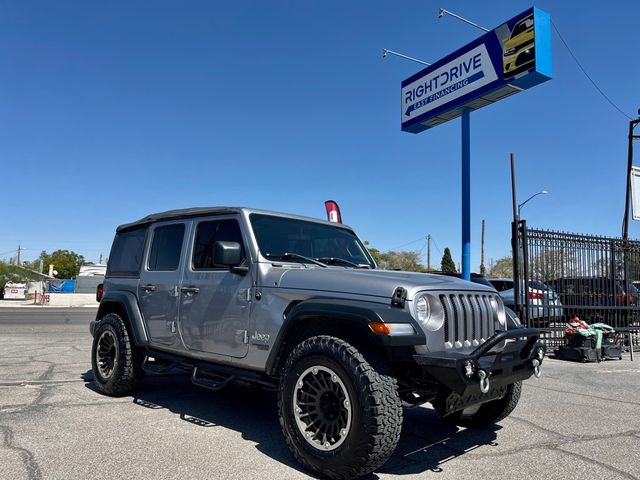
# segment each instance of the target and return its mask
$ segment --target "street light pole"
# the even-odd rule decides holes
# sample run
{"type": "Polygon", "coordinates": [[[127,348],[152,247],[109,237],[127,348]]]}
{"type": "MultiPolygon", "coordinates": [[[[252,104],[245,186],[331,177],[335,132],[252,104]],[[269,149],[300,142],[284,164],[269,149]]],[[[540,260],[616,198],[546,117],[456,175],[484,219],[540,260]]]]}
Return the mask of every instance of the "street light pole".
{"type": "Polygon", "coordinates": [[[470,185],[471,167],[470,134],[470,110],[463,107],[461,119],[461,158],[461,168],[462,176],[461,189],[462,194],[461,197],[461,224],[462,240],[461,244],[462,252],[462,260],[461,279],[470,281],[471,266],[470,268],[471,252],[471,218],[470,214],[471,210],[470,185]]]}
{"type": "Polygon", "coordinates": [[[383,49],[383,58],[386,58],[389,54],[408,60],[427,66],[431,66],[431,63],[426,62],[422,60],[402,54],[388,49],[383,49]]]}
{"type": "Polygon", "coordinates": [[[463,17],[447,10],[443,8],[440,8],[438,18],[442,18],[446,15],[449,15],[468,24],[485,32],[489,32],[490,30],[482,26],[463,17]]]}
{"type": "Polygon", "coordinates": [[[549,193],[545,190],[541,190],[543,191],[538,192],[535,194],[526,199],[525,201],[518,205],[518,219],[520,218],[521,214],[521,210],[524,205],[528,202],[534,198],[539,195],[545,195],[549,193]]]}
{"type": "MultiPolygon", "coordinates": [[[[461,227],[462,239],[461,243],[462,259],[461,278],[468,281],[470,280],[471,266],[471,222],[470,215],[471,209],[470,186],[471,159],[470,144],[470,110],[463,107],[461,115],[461,169],[462,173],[461,178],[462,182],[461,187],[461,217],[462,223],[461,227]]],[[[443,8],[440,8],[438,18],[442,18],[447,14],[485,32],[490,31],[482,26],[463,17],[453,13],[443,8]]]]}
{"type": "MultiPolygon", "coordinates": [[[[624,217],[623,224],[623,240],[627,241],[628,239],[629,216],[631,196],[631,171],[633,164],[633,140],[640,140],[640,135],[635,135],[634,130],[639,123],[640,125],[640,116],[638,119],[629,121],[628,148],[628,158],[627,177],[626,196],[624,217]]],[[[638,110],[638,114],[640,115],[640,110],[638,110]]]]}

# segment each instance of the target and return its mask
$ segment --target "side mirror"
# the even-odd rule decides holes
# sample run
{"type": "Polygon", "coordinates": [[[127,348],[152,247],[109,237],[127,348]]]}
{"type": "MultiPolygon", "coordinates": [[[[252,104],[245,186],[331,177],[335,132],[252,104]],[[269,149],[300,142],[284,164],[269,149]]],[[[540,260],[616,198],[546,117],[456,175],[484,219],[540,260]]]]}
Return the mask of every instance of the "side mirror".
{"type": "Polygon", "coordinates": [[[230,267],[236,267],[241,263],[242,257],[241,246],[238,242],[224,241],[216,241],[214,244],[214,263],[217,265],[222,265],[230,267]]]}

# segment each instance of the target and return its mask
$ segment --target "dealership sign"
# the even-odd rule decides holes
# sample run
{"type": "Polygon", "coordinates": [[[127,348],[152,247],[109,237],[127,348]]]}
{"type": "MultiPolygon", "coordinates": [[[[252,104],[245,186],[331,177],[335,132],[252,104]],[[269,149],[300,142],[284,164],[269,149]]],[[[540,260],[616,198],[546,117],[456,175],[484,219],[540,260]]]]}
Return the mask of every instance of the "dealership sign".
{"type": "Polygon", "coordinates": [[[550,18],[548,14],[534,7],[527,10],[467,45],[403,81],[401,85],[401,122],[403,131],[417,133],[459,116],[464,109],[474,110],[550,79],[552,75],[550,18]]]}

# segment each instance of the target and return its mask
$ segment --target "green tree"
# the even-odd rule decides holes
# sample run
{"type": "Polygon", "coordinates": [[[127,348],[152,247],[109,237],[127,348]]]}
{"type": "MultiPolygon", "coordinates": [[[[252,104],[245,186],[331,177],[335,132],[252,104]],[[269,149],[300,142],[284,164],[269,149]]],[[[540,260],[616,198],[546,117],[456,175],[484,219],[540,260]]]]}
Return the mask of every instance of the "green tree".
{"type": "Polygon", "coordinates": [[[47,274],[49,270],[49,265],[53,265],[56,272],[55,277],[61,279],[71,279],[76,278],[80,270],[80,267],[86,262],[83,256],[68,250],[57,250],[48,255],[44,250],[40,256],[44,263],[44,273],[47,274]]]}
{"type": "Polygon", "coordinates": [[[5,284],[10,282],[19,283],[24,283],[30,280],[36,278],[29,271],[14,265],[1,261],[0,262],[0,289],[4,288],[5,284]]]}
{"type": "Polygon", "coordinates": [[[371,246],[369,241],[365,241],[364,243],[367,248],[369,252],[376,262],[379,265],[382,259],[382,255],[383,255],[379,250],[371,246]]]}
{"type": "Polygon", "coordinates": [[[457,273],[456,267],[451,255],[450,249],[446,246],[441,262],[441,271],[444,273],[457,273]]]}
{"type": "Polygon", "coordinates": [[[370,244],[366,240],[365,244],[373,258],[381,269],[392,270],[397,270],[417,272],[424,272],[425,270],[423,265],[421,264],[419,252],[415,251],[395,251],[381,252],[377,249],[368,245],[370,244]]]}
{"type": "Polygon", "coordinates": [[[495,278],[502,278],[506,277],[508,278],[513,276],[513,262],[511,256],[506,256],[499,259],[494,263],[491,264],[489,271],[489,276],[495,278]]]}
{"type": "Polygon", "coordinates": [[[419,252],[415,251],[390,251],[383,254],[380,263],[381,268],[392,270],[398,270],[416,272],[424,272],[424,266],[420,264],[419,252]]]}

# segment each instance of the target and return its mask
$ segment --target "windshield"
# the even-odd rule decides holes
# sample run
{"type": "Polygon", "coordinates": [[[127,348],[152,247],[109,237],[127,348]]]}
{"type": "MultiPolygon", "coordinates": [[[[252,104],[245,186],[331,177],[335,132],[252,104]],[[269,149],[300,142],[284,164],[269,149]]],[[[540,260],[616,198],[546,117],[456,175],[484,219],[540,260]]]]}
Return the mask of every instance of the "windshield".
{"type": "MultiPolygon", "coordinates": [[[[364,246],[352,231],[344,228],[314,222],[260,214],[250,214],[250,220],[261,254],[267,258],[278,258],[296,261],[295,255],[321,261],[328,264],[347,267],[352,266],[364,266],[375,269],[375,264],[364,246]]],[[[297,258],[298,261],[305,258],[297,258]]]]}
{"type": "Polygon", "coordinates": [[[533,21],[532,17],[527,17],[519,22],[515,25],[510,38],[513,38],[525,31],[533,26],[533,21]]]}

